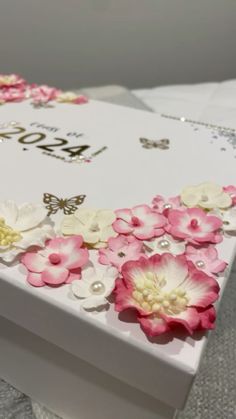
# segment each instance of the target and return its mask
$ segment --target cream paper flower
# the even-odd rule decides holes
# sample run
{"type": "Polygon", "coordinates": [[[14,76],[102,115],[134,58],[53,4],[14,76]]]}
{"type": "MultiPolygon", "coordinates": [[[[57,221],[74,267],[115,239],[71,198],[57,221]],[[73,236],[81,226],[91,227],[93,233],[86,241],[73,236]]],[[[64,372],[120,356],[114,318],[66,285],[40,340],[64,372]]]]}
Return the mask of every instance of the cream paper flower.
{"type": "Polygon", "coordinates": [[[13,201],[9,201],[11,200],[0,203],[0,262],[11,263],[20,254],[25,252],[25,250],[32,246],[37,246],[44,247],[45,241],[46,240],[54,236],[54,231],[47,221],[47,210],[41,205],[37,205],[26,203],[19,206],[13,201]]]}
{"type": "Polygon", "coordinates": [[[94,248],[106,247],[108,238],[117,236],[117,233],[113,230],[112,223],[115,221],[116,217],[115,213],[113,211],[104,209],[102,210],[96,210],[90,209],[80,208],[72,215],[65,216],[62,222],[61,230],[64,235],[82,235],[85,243],[94,248]]]}
{"type": "Polygon", "coordinates": [[[82,271],[82,276],[80,280],[76,280],[72,282],[71,287],[72,292],[77,298],[81,299],[81,305],[85,310],[96,309],[100,307],[105,306],[108,302],[107,298],[112,292],[115,286],[115,281],[118,276],[118,270],[113,267],[105,267],[101,265],[95,269],[94,265],[92,263],[86,267],[82,271]]]}
{"type": "Polygon", "coordinates": [[[222,211],[218,210],[211,212],[218,216],[222,220],[223,224],[222,223],[222,228],[225,232],[232,233],[236,233],[236,207],[232,207],[232,208],[222,211]]]}
{"type": "Polygon", "coordinates": [[[209,209],[219,208],[224,209],[230,207],[232,203],[232,200],[229,194],[225,192],[222,187],[213,183],[207,182],[194,186],[188,186],[182,190],[181,197],[181,201],[188,207],[194,207],[199,206],[205,209],[209,209]]]}

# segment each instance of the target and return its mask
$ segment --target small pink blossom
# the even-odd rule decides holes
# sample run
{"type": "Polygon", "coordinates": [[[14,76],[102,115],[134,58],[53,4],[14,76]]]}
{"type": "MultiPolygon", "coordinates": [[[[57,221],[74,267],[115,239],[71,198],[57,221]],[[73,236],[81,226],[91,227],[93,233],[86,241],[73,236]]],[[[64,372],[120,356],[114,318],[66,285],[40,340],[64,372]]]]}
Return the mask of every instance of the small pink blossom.
{"type": "Polygon", "coordinates": [[[216,274],[224,271],[227,265],[226,263],[218,258],[218,254],[217,250],[214,245],[210,245],[206,247],[199,247],[188,245],[186,249],[185,255],[187,259],[193,262],[197,269],[204,271],[207,275],[216,274]]]}
{"type": "Polygon", "coordinates": [[[223,187],[224,192],[228,193],[230,196],[231,197],[233,206],[236,206],[236,186],[232,185],[230,185],[226,187],[223,187]]]}
{"type": "Polygon", "coordinates": [[[179,196],[168,198],[170,199],[165,199],[164,197],[160,195],[157,195],[153,198],[152,203],[152,208],[160,213],[164,214],[166,216],[170,208],[171,209],[177,209],[181,208],[181,203],[180,198],[179,196]]]}
{"type": "Polygon", "coordinates": [[[121,235],[120,236],[113,238],[112,237],[108,239],[108,248],[99,249],[99,257],[98,261],[102,264],[107,265],[111,265],[115,267],[120,270],[124,263],[130,260],[138,260],[143,253],[142,250],[143,245],[142,242],[136,239],[132,236],[128,237],[121,235]]]}
{"type": "Polygon", "coordinates": [[[50,101],[54,101],[61,92],[62,91],[55,88],[44,85],[40,85],[42,86],[37,86],[32,88],[30,92],[30,96],[33,100],[33,103],[36,104],[44,104],[49,102],[50,101]]]}
{"type": "Polygon", "coordinates": [[[115,297],[115,309],[119,312],[125,311],[131,309],[136,311],[137,319],[147,336],[156,336],[174,329],[181,324],[190,335],[197,329],[214,329],[215,311],[212,305],[218,298],[219,290],[219,285],[215,279],[201,271],[196,269],[192,263],[187,261],[184,255],[178,256],[174,256],[168,253],[161,255],[155,255],[150,258],[141,257],[138,261],[131,261],[124,264],[121,270],[121,278],[116,280],[115,297]]]}
{"type": "Polygon", "coordinates": [[[26,81],[18,75],[14,74],[6,75],[0,74],[0,89],[4,89],[13,88],[17,89],[24,90],[26,86],[26,81]]]}
{"type": "Polygon", "coordinates": [[[27,281],[32,285],[36,287],[41,287],[46,285],[57,286],[70,283],[74,280],[79,279],[81,274],[81,267],[87,263],[89,256],[88,250],[81,247],[83,243],[82,236],[72,236],[74,237],[67,238],[57,237],[50,240],[46,243],[45,249],[33,252],[29,252],[24,254],[21,261],[26,267],[28,271],[27,281]]]}
{"type": "Polygon", "coordinates": [[[84,104],[88,103],[88,99],[87,97],[83,95],[80,95],[76,97],[72,102],[72,103],[77,104],[84,104]]]}
{"type": "Polygon", "coordinates": [[[164,230],[163,228],[166,223],[165,217],[153,210],[147,205],[140,205],[130,209],[120,209],[115,211],[117,219],[113,224],[113,227],[115,231],[121,234],[126,234],[135,236],[137,239],[144,240],[159,236],[163,234],[164,230]]]}
{"type": "Polygon", "coordinates": [[[25,96],[25,92],[23,89],[12,87],[8,87],[10,88],[4,88],[0,89],[0,102],[4,103],[7,102],[20,102],[27,98],[25,96]]]}
{"type": "Polygon", "coordinates": [[[184,210],[170,210],[168,213],[168,219],[169,223],[166,227],[166,231],[170,234],[177,238],[184,239],[193,244],[204,243],[204,242],[215,243],[222,241],[222,234],[220,234],[219,230],[222,226],[222,220],[218,217],[213,215],[209,215],[203,210],[199,208],[188,208],[184,210]]]}

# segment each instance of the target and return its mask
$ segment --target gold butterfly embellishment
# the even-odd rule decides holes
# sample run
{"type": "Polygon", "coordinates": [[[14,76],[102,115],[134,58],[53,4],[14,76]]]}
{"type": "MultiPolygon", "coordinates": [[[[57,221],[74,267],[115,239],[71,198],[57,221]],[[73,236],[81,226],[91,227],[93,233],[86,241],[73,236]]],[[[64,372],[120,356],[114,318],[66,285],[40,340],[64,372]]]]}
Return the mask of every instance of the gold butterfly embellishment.
{"type": "Polygon", "coordinates": [[[169,149],[170,140],[168,139],[161,139],[156,141],[147,139],[148,138],[141,138],[139,139],[141,144],[142,144],[142,147],[147,149],[156,148],[163,150],[165,150],[169,149]]]}
{"type": "Polygon", "coordinates": [[[77,209],[77,207],[83,203],[87,195],[83,195],[75,196],[69,199],[66,199],[58,198],[54,195],[48,193],[44,193],[43,197],[43,201],[46,206],[47,211],[48,209],[48,217],[52,214],[56,214],[58,210],[63,210],[64,214],[69,215],[73,214],[77,209]]]}

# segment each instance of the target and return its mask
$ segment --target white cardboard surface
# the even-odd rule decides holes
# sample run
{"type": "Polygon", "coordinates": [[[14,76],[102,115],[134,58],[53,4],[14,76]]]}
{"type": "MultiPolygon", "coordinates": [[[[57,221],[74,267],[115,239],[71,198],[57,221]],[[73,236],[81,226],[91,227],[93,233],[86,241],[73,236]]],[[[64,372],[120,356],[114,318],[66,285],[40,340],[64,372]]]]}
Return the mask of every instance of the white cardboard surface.
{"type": "MultiPolygon", "coordinates": [[[[64,199],[81,194],[87,195],[84,206],[99,208],[122,208],[150,202],[155,195],[176,196],[186,184],[197,184],[204,181],[211,181],[224,185],[235,183],[235,159],[233,150],[225,140],[214,140],[211,130],[203,127],[197,130],[189,124],[166,119],[150,113],[92,101],[87,105],[80,106],[60,104],[51,109],[35,109],[28,103],[3,105],[0,109],[0,122],[19,121],[20,125],[28,128],[33,132],[45,132],[47,136],[43,144],[51,144],[54,137],[66,138],[68,132],[82,132],[86,135],[72,144],[90,144],[92,152],[106,145],[108,149],[96,157],[91,163],[77,164],[70,164],[42,154],[42,150],[35,147],[40,143],[28,145],[19,144],[16,136],[0,144],[0,165],[1,199],[13,199],[20,203],[27,201],[42,202],[43,193],[48,192],[64,199]],[[170,141],[170,149],[166,151],[155,149],[146,150],[140,146],[139,137],[144,137],[155,140],[167,137],[170,141]],[[56,134],[29,125],[33,122],[60,128],[56,134]]],[[[148,340],[137,324],[121,322],[112,308],[107,312],[94,315],[81,312],[77,301],[70,299],[68,285],[54,290],[47,287],[36,289],[27,284],[23,270],[20,266],[8,268],[0,267],[0,314],[19,325],[95,365],[99,368],[176,408],[181,408],[186,398],[199,364],[207,337],[195,336],[195,340],[189,337],[185,339],[164,337],[153,343],[148,340]]],[[[233,259],[235,244],[235,237],[224,241],[219,247],[220,257],[229,262],[233,259]]],[[[220,286],[225,287],[227,278],[219,278],[220,286]]]]}

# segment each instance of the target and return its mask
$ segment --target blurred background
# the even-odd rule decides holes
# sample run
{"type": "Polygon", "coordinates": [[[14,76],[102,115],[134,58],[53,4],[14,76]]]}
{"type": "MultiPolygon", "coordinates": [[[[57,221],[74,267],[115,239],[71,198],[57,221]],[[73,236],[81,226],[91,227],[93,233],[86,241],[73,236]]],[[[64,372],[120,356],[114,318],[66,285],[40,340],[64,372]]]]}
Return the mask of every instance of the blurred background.
{"type": "Polygon", "coordinates": [[[107,84],[120,84],[132,88],[148,87],[167,84],[205,82],[234,78],[236,73],[235,35],[236,15],[236,0],[50,0],[0,0],[0,52],[2,73],[19,73],[30,82],[45,83],[66,89],[107,84]]]}

